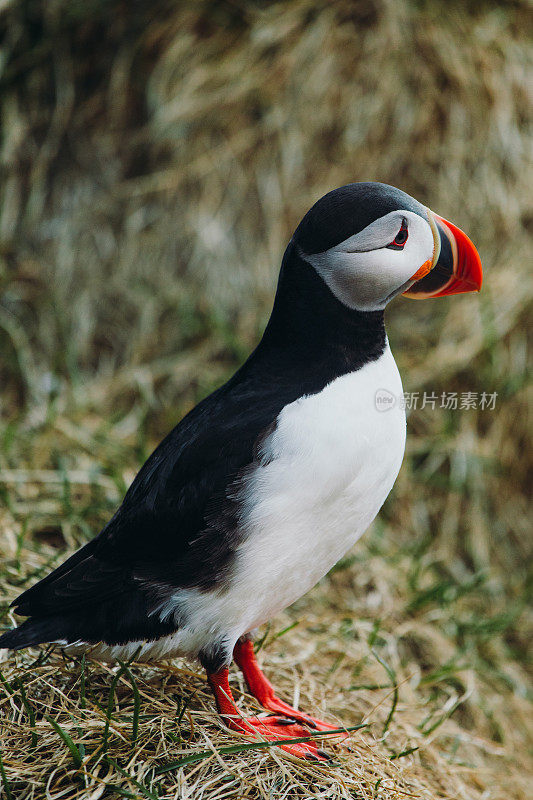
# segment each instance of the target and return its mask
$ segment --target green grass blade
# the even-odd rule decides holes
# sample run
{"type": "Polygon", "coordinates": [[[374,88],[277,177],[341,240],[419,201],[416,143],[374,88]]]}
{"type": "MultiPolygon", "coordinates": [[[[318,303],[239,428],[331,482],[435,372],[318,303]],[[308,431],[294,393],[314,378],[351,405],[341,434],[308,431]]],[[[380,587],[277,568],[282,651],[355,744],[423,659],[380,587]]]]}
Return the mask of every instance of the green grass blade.
{"type": "Polygon", "coordinates": [[[33,708],[28,700],[22,681],[20,681],[18,686],[21,698],[23,704],[29,719],[32,730],[31,739],[31,745],[33,748],[36,746],[38,738],[37,733],[35,729],[35,714],[33,708]]]}
{"type": "Polygon", "coordinates": [[[4,791],[6,800],[15,800],[10,788],[10,786],[4,768],[1,750],[0,751],[0,776],[2,783],[1,787],[4,791]]]}
{"type": "Polygon", "coordinates": [[[464,697],[459,697],[450,709],[440,716],[434,723],[427,727],[426,726],[427,722],[431,719],[431,716],[422,722],[418,727],[424,737],[432,733],[451,716],[464,701],[464,697]]]}
{"type": "Polygon", "coordinates": [[[118,786],[114,784],[105,783],[105,788],[117,794],[128,798],[132,798],[132,800],[138,800],[138,795],[133,793],[118,786]]]}
{"type": "Polygon", "coordinates": [[[391,683],[393,687],[393,696],[391,708],[382,730],[382,736],[384,736],[388,729],[392,721],[397,705],[399,697],[399,692],[397,684],[396,675],[394,671],[378,654],[374,649],[370,650],[376,659],[386,671],[391,683]]]}
{"type": "Polygon", "coordinates": [[[284,628],[273,635],[270,640],[270,643],[283,636],[290,631],[300,624],[300,620],[296,620],[289,625],[284,628]]]}
{"type": "Polygon", "coordinates": [[[82,709],[86,709],[86,699],[85,695],[86,691],[86,656],[83,652],[81,660],[80,688],[80,706],[82,709]]]}
{"type": "Polygon", "coordinates": [[[254,643],[254,650],[255,654],[259,653],[265,643],[270,631],[271,626],[270,623],[267,623],[265,632],[264,632],[263,636],[254,643]]]}
{"type": "Polygon", "coordinates": [[[124,673],[128,678],[132,687],[134,698],[134,705],[132,725],[132,732],[131,741],[133,745],[136,742],[138,737],[139,720],[140,710],[140,694],[135,679],[128,666],[125,664],[123,665],[124,673]]]}
{"type": "Polygon", "coordinates": [[[10,695],[14,694],[14,690],[10,683],[8,681],[4,676],[1,670],[0,671],[0,681],[3,685],[8,693],[10,695]]]}
{"type": "Polygon", "coordinates": [[[58,722],[45,713],[45,718],[62,739],[68,748],[75,766],[79,769],[82,767],[83,761],[82,757],[77,747],[68,733],[62,728],[58,722]]]}
{"type": "Polygon", "coordinates": [[[133,733],[137,738],[140,703],[140,698],[136,684],[129,670],[129,667],[139,654],[141,647],[139,647],[131,658],[125,663],[119,662],[120,668],[112,680],[110,687],[110,693],[106,713],[106,723],[104,729],[102,748],[102,752],[106,754],[107,750],[110,724],[112,717],[116,688],[120,679],[124,674],[128,674],[132,682],[132,686],[134,694],[134,706],[133,733]]]}
{"type": "Polygon", "coordinates": [[[391,762],[393,760],[399,759],[406,756],[411,754],[419,750],[419,746],[416,746],[409,748],[398,753],[392,755],[390,758],[391,762]]]}

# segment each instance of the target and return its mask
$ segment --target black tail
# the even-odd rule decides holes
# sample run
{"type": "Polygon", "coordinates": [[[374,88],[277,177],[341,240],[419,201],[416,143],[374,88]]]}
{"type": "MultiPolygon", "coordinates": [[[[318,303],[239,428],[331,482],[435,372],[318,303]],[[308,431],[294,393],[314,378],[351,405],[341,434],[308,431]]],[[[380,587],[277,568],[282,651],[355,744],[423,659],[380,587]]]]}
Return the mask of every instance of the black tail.
{"type": "Polygon", "coordinates": [[[92,644],[102,642],[111,645],[140,640],[153,640],[176,631],[174,620],[161,621],[155,610],[162,599],[153,589],[154,581],[147,580],[146,586],[133,575],[130,567],[103,560],[93,554],[94,539],[53,572],[19,596],[12,604],[17,614],[30,617],[18,627],[0,636],[0,649],[19,649],[39,644],[57,642],[64,645],[80,641],[92,644]]]}
{"type": "Polygon", "coordinates": [[[122,645],[132,641],[143,640],[153,640],[172,633],[177,629],[173,620],[161,621],[151,610],[150,603],[146,595],[139,589],[124,590],[123,595],[100,602],[53,613],[37,614],[24,621],[20,626],[0,636],[0,649],[10,649],[15,650],[44,643],[56,643],[63,645],[79,642],[90,644],[104,642],[109,645],[122,645]]]}
{"type": "Polygon", "coordinates": [[[24,622],[18,627],[5,633],[0,636],[0,649],[8,649],[15,650],[47,642],[57,641],[62,639],[62,626],[60,620],[50,618],[33,619],[29,619],[24,622]]]}

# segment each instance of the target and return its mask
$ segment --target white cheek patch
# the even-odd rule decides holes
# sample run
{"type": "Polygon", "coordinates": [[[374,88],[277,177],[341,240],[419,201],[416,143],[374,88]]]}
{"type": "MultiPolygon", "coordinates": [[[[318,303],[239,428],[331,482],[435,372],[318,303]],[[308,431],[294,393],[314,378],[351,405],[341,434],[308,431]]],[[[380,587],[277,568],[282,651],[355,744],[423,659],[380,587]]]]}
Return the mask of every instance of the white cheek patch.
{"type": "Polygon", "coordinates": [[[314,267],[333,293],[342,303],[350,308],[367,311],[383,309],[389,300],[398,293],[407,289],[410,284],[410,279],[424,262],[433,257],[434,241],[432,230],[428,221],[412,211],[400,210],[386,215],[358,233],[326,251],[311,255],[301,254],[304,259],[314,267]],[[392,242],[400,229],[403,218],[407,222],[408,238],[403,249],[390,249],[386,246],[392,242]]]}

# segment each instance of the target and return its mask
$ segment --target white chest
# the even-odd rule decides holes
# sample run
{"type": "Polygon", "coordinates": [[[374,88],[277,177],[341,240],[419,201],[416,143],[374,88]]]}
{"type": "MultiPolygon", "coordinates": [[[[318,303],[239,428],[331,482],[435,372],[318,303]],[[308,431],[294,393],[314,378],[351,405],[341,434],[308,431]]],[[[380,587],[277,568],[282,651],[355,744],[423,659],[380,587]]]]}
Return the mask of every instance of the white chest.
{"type": "Polygon", "coordinates": [[[283,409],[278,418],[276,428],[264,444],[265,466],[258,467],[247,482],[244,494],[246,536],[238,553],[237,569],[230,593],[238,593],[248,630],[262,623],[303,594],[317,582],[355,542],[371,523],[392,488],[402,462],[405,443],[405,414],[399,402],[403,385],[388,345],[381,358],[358,371],[338,378],[316,395],[301,398],[283,409]],[[376,393],[384,389],[398,401],[386,411],[376,408],[376,393]]]}

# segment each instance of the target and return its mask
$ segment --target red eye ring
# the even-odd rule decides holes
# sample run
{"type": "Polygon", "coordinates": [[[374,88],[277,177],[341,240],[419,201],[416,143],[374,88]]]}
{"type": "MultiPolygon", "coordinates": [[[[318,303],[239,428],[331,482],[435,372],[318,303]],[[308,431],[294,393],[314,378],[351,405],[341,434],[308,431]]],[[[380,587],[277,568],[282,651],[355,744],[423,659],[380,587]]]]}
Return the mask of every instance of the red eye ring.
{"type": "Polygon", "coordinates": [[[402,250],[407,242],[408,236],[408,229],[406,220],[402,219],[401,227],[396,236],[394,240],[389,244],[386,247],[390,249],[398,250],[402,250]]]}

